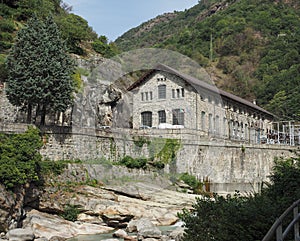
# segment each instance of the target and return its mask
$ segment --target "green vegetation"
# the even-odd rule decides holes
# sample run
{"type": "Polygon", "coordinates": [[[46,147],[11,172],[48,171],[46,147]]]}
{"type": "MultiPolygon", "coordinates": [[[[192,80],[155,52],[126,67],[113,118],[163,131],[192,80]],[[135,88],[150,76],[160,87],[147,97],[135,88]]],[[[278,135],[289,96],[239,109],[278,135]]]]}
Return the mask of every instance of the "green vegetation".
{"type": "Polygon", "coordinates": [[[175,165],[175,160],[176,154],[179,149],[181,145],[180,140],[174,139],[170,139],[156,138],[150,139],[146,137],[140,136],[136,136],[132,138],[134,143],[137,148],[142,148],[146,143],[149,153],[150,158],[142,158],[144,157],[135,158],[128,156],[123,157],[118,163],[119,165],[123,165],[129,168],[153,168],[157,170],[163,169],[166,164],[175,165]]]}
{"type": "Polygon", "coordinates": [[[179,179],[183,181],[187,184],[192,188],[194,193],[201,193],[201,191],[203,184],[199,181],[196,179],[196,177],[187,173],[182,173],[179,178],[179,179]]]}
{"type": "Polygon", "coordinates": [[[236,94],[251,101],[255,98],[259,104],[283,119],[300,119],[299,86],[300,66],[299,62],[300,32],[298,25],[300,18],[300,5],[298,0],[285,1],[257,0],[242,1],[230,0],[220,1],[209,0],[200,2],[192,8],[181,12],[176,12],[168,17],[163,15],[144,23],[140,26],[129,31],[116,40],[116,44],[123,51],[140,48],[154,47],[174,50],[190,57],[206,68],[208,72],[219,80],[216,84],[223,89],[236,94]],[[218,7],[214,5],[218,2],[218,7]]]}
{"type": "Polygon", "coordinates": [[[38,129],[33,128],[29,128],[24,134],[14,134],[12,135],[0,134],[0,182],[5,185],[6,189],[12,189],[17,186],[32,182],[38,181],[40,178],[40,165],[42,157],[39,152],[39,151],[43,144],[40,137],[38,129]]]}
{"type": "Polygon", "coordinates": [[[10,1],[2,0],[0,4],[0,56],[3,54],[4,58],[0,57],[0,82],[4,82],[6,79],[5,64],[5,58],[14,43],[17,32],[26,26],[28,20],[34,16],[43,21],[50,16],[52,16],[59,29],[62,34],[62,38],[66,44],[69,52],[81,55],[85,55],[91,52],[95,51],[101,54],[105,57],[110,57],[118,53],[117,46],[113,43],[108,43],[107,38],[105,44],[104,42],[102,47],[106,50],[105,51],[99,50],[95,46],[95,50],[93,50],[93,45],[97,46],[99,40],[103,39],[103,36],[99,37],[88,24],[86,20],[79,16],[71,13],[72,7],[60,0],[18,0],[10,1]]]}
{"type": "Polygon", "coordinates": [[[55,176],[60,175],[67,166],[70,161],[58,161],[42,160],[40,150],[43,144],[40,132],[37,128],[31,127],[24,133],[20,134],[0,134],[0,181],[8,190],[28,183],[34,182],[39,186],[43,185],[46,178],[50,176],[55,176]]]}
{"type": "Polygon", "coordinates": [[[146,168],[146,166],[148,159],[146,158],[133,158],[129,156],[124,156],[118,163],[118,164],[123,165],[129,168],[144,169],[146,168]]]}
{"type": "Polygon", "coordinates": [[[271,183],[266,185],[263,189],[261,193],[248,194],[247,196],[241,196],[238,192],[233,196],[224,197],[214,194],[213,199],[208,197],[198,198],[192,210],[185,210],[178,215],[186,224],[186,233],[183,240],[195,241],[202,240],[208,241],[213,240],[231,241],[250,240],[261,240],[275,221],[283,212],[287,208],[295,201],[300,198],[300,156],[296,158],[291,158],[287,160],[277,159],[274,166],[273,171],[270,177],[271,183]]]}
{"type": "Polygon", "coordinates": [[[69,221],[75,222],[76,220],[77,222],[77,218],[80,213],[80,207],[78,205],[74,205],[68,204],[64,207],[64,212],[61,216],[65,219],[69,221]]]}
{"type": "Polygon", "coordinates": [[[45,116],[50,111],[65,111],[72,103],[72,95],[75,89],[72,75],[75,69],[75,64],[71,58],[67,53],[56,24],[54,22],[52,18],[47,18],[45,22],[41,21],[34,17],[28,21],[28,26],[20,30],[17,36],[17,40],[8,57],[7,62],[8,75],[7,84],[7,95],[9,100],[13,105],[21,107],[27,110],[27,122],[31,124],[32,118],[32,110],[35,106],[37,110],[37,114],[41,113],[41,124],[45,125],[45,116]]]}
{"type": "Polygon", "coordinates": [[[100,54],[104,57],[108,58],[112,57],[118,53],[118,51],[117,46],[113,43],[108,43],[108,39],[104,36],[101,36],[93,42],[92,45],[93,50],[100,54]]]}
{"type": "Polygon", "coordinates": [[[133,139],[133,141],[135,145],[136,146],[140,148],[142,148],[144,145],[145,144],[149,145],[151,142],[152,141],[148,140],[150,139],[142,136],[134,136],[133,139]]]}
{"type": "Polygon", "coordinates": [[[163,163],[166,164],[171,163],[175,159],[177,151],[178,151],[181,145],[181,144],[180,140],[176,139],[163,139],[163,143],[161,143],[162,145],[160,146],[161,150],[154,156],[163,163]]]}

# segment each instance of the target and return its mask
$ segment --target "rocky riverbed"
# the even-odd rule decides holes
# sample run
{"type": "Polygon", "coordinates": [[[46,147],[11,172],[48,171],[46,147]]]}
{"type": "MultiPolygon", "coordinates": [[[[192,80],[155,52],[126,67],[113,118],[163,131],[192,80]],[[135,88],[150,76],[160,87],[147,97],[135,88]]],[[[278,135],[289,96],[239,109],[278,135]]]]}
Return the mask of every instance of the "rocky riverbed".
{"type": "Polygon", "coordinates": [[[176,187],[164,177],[150,172],[126,170],[120,167],[112,167],[109,174],[112,179],[106,179],[106,185],[100,181],[104,174],[100,170],[102,166],[80,165],[70,165],[64,174],[55,178],[50,178],[46,186],[42,191],[29,186],[21,191],[19,195],[7,193],[2,189],[0,199],[1,206],[0,210],[1,224],[1,230],[7,232],[0,239],[17,240],[65,240],[80,235],[88,235],[113,232],[119,230],[128,231],[121,238],[125,240],[148,240],[173,240],[173,237],[162,235],[156,227],[175,224],[178,220],[177,213],[184,208],[190,208],[195,201],[196,195],[175,191],[176,187]],[[79,213],[76,222],[68,221],[62,217],[66,210],[66,206],[75,208],[79,213]],[[137,236],[132,238],[131,232],[136,232],[137,236]],[[99,169],[99,173],[94,171],[99,169]],[[135,227],[130,230],[130,226],[135,227]],[[145,228],[141,228],[144,224],[145,228]]]}

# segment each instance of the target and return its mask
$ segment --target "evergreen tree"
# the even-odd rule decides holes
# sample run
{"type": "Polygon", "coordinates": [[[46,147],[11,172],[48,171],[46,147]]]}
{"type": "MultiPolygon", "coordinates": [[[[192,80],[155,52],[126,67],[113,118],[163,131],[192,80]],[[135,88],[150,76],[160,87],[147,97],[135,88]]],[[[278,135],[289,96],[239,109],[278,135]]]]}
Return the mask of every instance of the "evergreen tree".
{"type": "Polygon", "coordinates": [[[50,111],[65,111],[72,102],[72,94],[74,90],[74,83],[71,76],[74,71],[75,65],[71,58],[67,53],[66,48],[60,37],[59,31],[52,18],[48,18],[45,22],[40,21],[37,17],[33,17],[28,23],[27,27],[22,29],[18,32],[16,42],[9,55],[7,61],[8,76],[7,85],[7,93],[9,101],[14,105],[22,107],[27,110],[27,122],[31,123],[32,117],[32,108],[36,106],[37,114],[41,113],[41,124],[45,124],[45,115],[50,111]]]}

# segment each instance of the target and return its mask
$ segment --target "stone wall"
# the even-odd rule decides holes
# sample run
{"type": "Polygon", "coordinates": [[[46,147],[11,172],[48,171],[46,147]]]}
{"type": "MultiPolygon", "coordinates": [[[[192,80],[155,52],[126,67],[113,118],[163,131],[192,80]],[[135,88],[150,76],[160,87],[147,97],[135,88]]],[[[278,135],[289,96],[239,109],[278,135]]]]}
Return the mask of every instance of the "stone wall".
{"type": "Polygon", "coordinates": [[[171,163],[165,167],[164,172],[171,174],[187,172],[194,175],[200,180],[209,180],[210,184],[210,191],[221,193],[231,193],[237,190],[244,192],[259,191],[261,186],[264,181],[268,181],[268,176],[272,170],[273,162],[275,157],[287,157],[291,155],[290,150],[295,147],[279,145],[258,145],[229,141],[219,140],[215,139],[211,140],[206,136],[183,130],[148,130],[112,129],[97,131],[90,129],[86,129],[76,132],[70,133],[68,129],[62,127],[59,129],[43,129],[45,144],[41,152],[44,157],[52,160],[73,159],[79,159],[89,163],[101,163],[105,160],[116,161],[127,155],[134,157],[145,157],[156,156],[164,147],[164,138],[179,139],[180,147],[171,163]],[[142,147],[136,143],[138,137],[142,140],[146,140],[142,147]],[[160,144],[154,148],[155,152],[153,155],[153,146],[159,141],[160,144]]]}
{"type": "MultiPolygon", "coordinates": [[[[183,130],[143,130],[121,129],[111,129],[97,130],[90,128],[73,130],[69,127],[46,127],[41,130],[44,144],[41,153],[45,158],[52,160],[74,160],[78,159],[90,164],[103,163],[105,160],[116,161],[127,155],[134,157],[159,157],[158,153],[166,151],[166,139],[176,139],[180,145],[175,157],[165,168],[163,171],[170,174],[182,173],[187,172],[196,176],[200,181],[205,180],[209,180],[210,184],[210,191],[221,193],[231,193],[237,190],[250,192],[251,191],[259,191],[263,181],[268,181],[268,176],[272,170],[273,162],[275,157],[287,157],[293,154],[289,151],[297,148],[295,147],[280,145],[257,145],[218,139],[211,139],[199,131],[183,130]]],[[[2,124],[0,126],[0,132],[11,132],[18,133],[23,132],[27,129],[27,125],[15,124],[2,124]]]]}

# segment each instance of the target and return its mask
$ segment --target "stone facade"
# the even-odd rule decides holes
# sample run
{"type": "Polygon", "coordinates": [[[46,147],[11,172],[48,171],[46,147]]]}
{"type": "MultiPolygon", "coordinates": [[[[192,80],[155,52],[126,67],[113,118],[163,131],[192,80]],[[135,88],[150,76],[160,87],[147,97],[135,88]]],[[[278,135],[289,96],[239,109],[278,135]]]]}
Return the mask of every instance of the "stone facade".
{"type": "Polygon", "coordinates": [[[200,130],[210,136],[225,139],[235,139],[248,142],[259,143],[261,138],[272,130],[272,114],[266,111],[252,103],[224,91],[220,90],[213,86],[189,76],[184,75],[166,66],[151,71],[147,76],[133,84],[129,89],[133,94],[133,100],[132,102],[133,108],[132,120],[134,129],[143,128],[171,128],[169,129],[183,128],[195,130],[200,130]]]}

